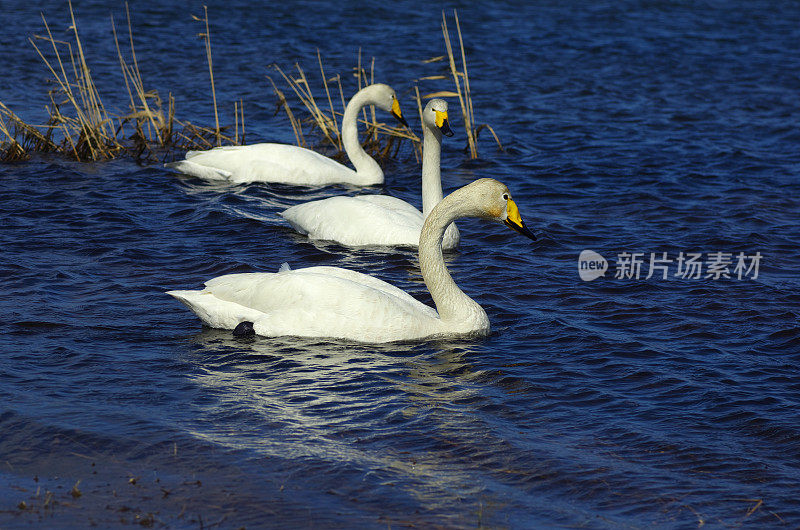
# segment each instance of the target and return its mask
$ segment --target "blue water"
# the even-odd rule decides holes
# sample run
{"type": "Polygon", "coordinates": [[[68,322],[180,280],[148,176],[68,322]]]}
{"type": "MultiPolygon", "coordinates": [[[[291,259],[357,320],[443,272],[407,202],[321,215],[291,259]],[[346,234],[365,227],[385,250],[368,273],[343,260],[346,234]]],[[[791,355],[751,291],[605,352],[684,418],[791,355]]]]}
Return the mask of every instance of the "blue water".
{"type": "MultiPolygon", "coordinates": [[[[481,134],[479,161],[467,160],[458,104],[450,101],[456,137],[445,139],[442,166],[446,192],[487,175],[506,182],[539,241],[534,244],[496,223],[462,220],[462,246],[446,258],[458,284],[485,307],[494,329],[487,339],[372,345],[302,339],[235,338],[227,331],[206,329],[164,290],[192,288],[220,274],[326,264],[374,274],[430,303],[412,250],[352,250],[302,239],[275,217],[280,208],[357,189],[210,184],[127,159],[89,164],[41,155],[26,163],[0,165],[0,526],[111,527],[140,523],[177,528],[261,526],[370,527],[799,527],[800,483],[800,309],[800,5],[789,2],[511,2],[421,5],[408,1],[362,6],[356,2],[276,2],[261,6],[233,0],[209,2],[217,93],[226,123],[233,121],[233,100],[244,98],[248,142],[293,140],[265,77],[273,61],[288,69],[296,60],[313,73],[318,47],[328,72],[348,74],[359,52],[375,60],[376,79],[396,87],[406,115],[414,116],[413,79],[447,72],[443,64],[419,62],[444,52],[439,27],[442,8],[458,7],[467,52],[476,120],[491,124],[507,150],[499,153],[488,134],[481,134]],[[692,278],[647,276],[650,253],[676,260],[680,253],[727,253],[762,256],[757,277],[692,278]],[[610,260],[606,276],[587,283],[578,276],[578,255],[588,248],[610,260]],[[641,278],[615,278],[619,253],[643,253],[641,278]]],[[[201,29],[188,15],[202,13],[201,3],[182,8],[140,1],[131,6],[137,55],[146,87],[175,95],[178,118],[213,124],[201,29]]],[[[32,122],[44,115],[47,73],[25,38],[43,31],[38,13],[44,10],[57,38],[67,38],[67,6],[35,1],[2,5],[0,100],[32,122]]],[[[126,103],[107,16],[124,26],[124,11],[115,3],[76,0],[74,6],[90,64],[107,108],[123,110],[126,103]]],[[[386,164],[386,186],[371,189],[419,204],[419,166],[408,149],[386,164]]],[[[422,93],[451,87],[427,81],[422,93]]]]}

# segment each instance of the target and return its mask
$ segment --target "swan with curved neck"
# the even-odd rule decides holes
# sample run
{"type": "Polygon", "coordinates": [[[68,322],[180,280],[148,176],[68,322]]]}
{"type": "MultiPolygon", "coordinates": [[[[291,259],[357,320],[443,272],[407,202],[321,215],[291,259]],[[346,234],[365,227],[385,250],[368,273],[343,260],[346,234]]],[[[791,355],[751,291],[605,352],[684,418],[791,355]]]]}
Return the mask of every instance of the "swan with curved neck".
{"type": "Polygon", "coordinates": [[[526,227],[506,186],[493,179],[480,179],[453,192],[442,200],[425,220],[420,239],[419,256],[423,278],[437,309],[427,306],[405,292],[379,279],[343,268],[322,266],[293,270],[283,269],[277,273],[250,273],[226,275],[208,281],[201,291],[173,291],[167,292],[186,305],[208,326],[225,329],[235,329],[242,323],[251,323],[255,333],[265,336],[296,336],[333,338],[375,343],[449,336],[476,336],[489,334],[490,326],[488,316],[479,304],[470,298],[456,285],[445,266],[441,247],[447,226],[460,217],[472,216],[499,221],[532,239],[536,238],[526,227]]]}
{"type": "MultiPolygon", "coordinates": [[[[423,130],[422,175],[422,212],[403,200],[385,195],[360,195],[352,197],[340,196],[299,204],[279,214],[286,219],[294,229],[312,239],[333,241],[345,246],[418,246],[421,230],[425,218],[443,198],[440,166],[442,135],[452,136],[448,121],[448,103],[441,99],[432,99],[426,106],[422,114],[423,130]]],[[[459,231],[453,223],[447,230],[442,244],[445,249],[455,248],[459,241],[459,231]]]]}
{"type": "Polygon", "coordinates": [[[302,185],[350,184],[363,186],[381,184],[384,179],[383,172],[377,162],[365,152],[358,139],[357,121],[359,112],[365,105],[373,105],[388,112],[405,125],[395,91],[386,84],[373,84],[362,89],[353,96],[347,105],[342,120],[342,140],[344,149],[355,170],[313,151],[299,146],[271,143],[265,143],[241,146],[223,146],[204,151],[188,151],[184,160],[169,163],[165,166],[196,177],[212,180],[224,180],[236,183],[263,182],[273,182],[302,185]]]}

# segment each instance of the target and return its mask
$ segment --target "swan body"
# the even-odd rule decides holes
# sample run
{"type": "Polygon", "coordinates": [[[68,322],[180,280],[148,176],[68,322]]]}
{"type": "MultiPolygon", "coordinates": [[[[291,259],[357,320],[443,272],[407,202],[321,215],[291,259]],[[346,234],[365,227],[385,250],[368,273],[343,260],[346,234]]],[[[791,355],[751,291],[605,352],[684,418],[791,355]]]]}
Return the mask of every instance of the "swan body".
{"type": "MultiPolygon", "coordinates": [[[[417,247],[424,219],[442,198],[440,163],[442,134],[452,135],[448,122],[448,103],[441,99],[432,99],[426,106],[423,112],[422,212],[407,202],[386,195],[361,195],[353,197],[336,197],[299,204],[280,213],[294,229],[310,238],[334,241],[345,246],[367,246],[372,245],[417,247]]],[[[443,248],[452,249],[458,245],[459,233],[455,224],[451,224],[444,235],[443,248]]]]}
{"type": "Polygon", "coordinates": [[[364,186],[384,183],[383,172],[377,162],[366,153],[359,143],[357,126],[358,112],[366,105],[374,105],[392,114],[405,125],[394,89],[384,84],[374,84],[362,89],[353,96],[347,105],[342,120],[342,138],[344,149],[354,166],[355,170],[306,148],[284,144],[266,143],[243,146],[223,146],[204,151],[188,151],[185,160],[168,163],[164,166],[197,177],[210,180],[224,180],[236,183],[263,182],[275,182],[299,185],[310,185],[347,184],[364,186]]]}
{"type": "Polygon", "coordinates": [[[301,183],[305,185],[323,185],[333,182],[352,182],[359,179],[355,171],[323,155],[305,148],[291,145],[271,143],[263,143],[243,146],[224,146],[205,151],[187,151],[185,160],[169,163],[168,166],[190,175],[208,180],[221,180],[240,184],[260,181],[265,182],[301,183]],[[343,180],[343,175],[348,175],[349,180],[343,180]]]}
{"type": "Polygon", "coordinates": [[[437,309],[427,306],[400,289],[371,276],[337,267],[320,266],[294,270],[284,267],[277,273],[251,273],[226,275],[207,281],[203,290],[167,292],[188,307],[208,326],[232,330],[242,322],[252,322],[255,333],[265,336],[289,336],[322,337],[377,343],[404,340],[415,340],[443,336],[472,336],[489,334],[490,321],[482,308],[459,289],[446,269],[441,246],[446,227],[458,217],[474,216],[498,220],[529,237],[536,239],[525,226],[505,185],[493,179],[481,179],[453,192],[436,206],[426,220],[421,234],[419,253],[421,272],[437,309]]]}
{"type": "MultiPolygon", "coordinates": [[[[209,326],[224,329],[234,329],[241,321],[252,321],[257,334],[268,336],[298,336],[348,338],[364,342],[385,342],[402,338],[405,327],[435,322],[437,312],[389,283],[364,274],[337,267],[318,266],[275,273],[250,273],[226,275],[208,281],[204,291],[175,291],[168,293],[188,306],[209,326]],[[344,292],[347,298],[358,302],[344,308],[341,299],[344,292]]],[[[433,334],[436,330],[429,326],[422,334],[433,334]]]]}

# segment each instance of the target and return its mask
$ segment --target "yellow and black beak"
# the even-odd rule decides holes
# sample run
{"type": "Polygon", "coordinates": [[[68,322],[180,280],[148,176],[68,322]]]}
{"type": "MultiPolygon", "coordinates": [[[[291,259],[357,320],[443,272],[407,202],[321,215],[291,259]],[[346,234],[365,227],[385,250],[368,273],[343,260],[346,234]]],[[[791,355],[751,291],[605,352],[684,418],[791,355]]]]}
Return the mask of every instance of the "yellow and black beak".
{"type": "Polygon", "coordinates": [[[513,200],[510,197],[507,201],[507,217],[503,224],[523,235],[535,241],[536,237],[525,225],[521,217],[517,206],[513,200]]]}
{"type": "Polygon", "coordinates": [[[454,133],[450,128],[448,120],[448,113],[445,111],[435,111],[435,121],[436,125],[441,131],[444,135],[448,137],[452,137],[454,133]]]}
{"type": "Polygon", "coordinates": [[[402,116],[402,115],[398,100],[394,97],[393,100],[392,105],[390,113],[402,124],[406,127],[408,127],[408,123],[406,121],[402,116]]]}

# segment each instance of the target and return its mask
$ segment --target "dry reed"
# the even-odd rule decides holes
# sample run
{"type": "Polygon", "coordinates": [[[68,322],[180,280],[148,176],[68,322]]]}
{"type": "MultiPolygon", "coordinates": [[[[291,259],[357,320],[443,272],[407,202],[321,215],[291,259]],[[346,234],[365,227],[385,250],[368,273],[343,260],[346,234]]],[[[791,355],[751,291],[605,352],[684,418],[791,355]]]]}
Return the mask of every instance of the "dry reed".
{"type": "Polygon", "coordinates": [[[219,119],[216,95],[214,79],[211,49],[211,38],[208,19],[207,6],[203,5],[204,15],[202,19],[196,16],[192,15],[193,19],[204,23],[205,27],[205,32],[201,32],[197,36],[204,39],[208,68],[209,66],[209,71],[215,120],[215,131],[217,146],[221,145],[221,141],[219,119]]]}
{"type": "MultiPolygon", "coordinates": [[[[460,54],[460,58],[455,54],[451,40],[446,15],[443,10],[441,28],[444,40],[446,54],[421,61],[426,64],[448,61],[448,75],[430,75],[415,79],[414,94],[421,121],[422,115],[422,99],[439,98],[458,98],[467,139],[467,148],[470,158],[478,158],[478,136],[483,129],[487,129],[492,135],[499,149],[503,150],[502,144],[491,126],[484,123],[476,126],[464,44],[457,12],[453,13],[460,54]],[[439,90],[420,96],[419,82],[440,81],[450,79],[456,90],[439,90]]],[[[338,74],[330,80],[326,78],[320,54],[317,50],[317,59],[330,113],[321,109],[314,96],[305,71],[296,63],[297,77],[288,76],[280,67],[274,66],[288,86],[308,113],[308,118],[298,119],[284,94],[269,77],[274,92],[278,98],[278,107],[284,109],[293,129],[297,145],[307,146],[306,136],[303,132],[302,123],[308,123],[321,137],[322,144],[334,147],[336,151],[333,157],[343,156],[338,121],[342,113],[334,110],[328,84],[332,81],[337,81],[342,101],[342,109],[345,105],[342,90],[341,78],[338,74]]],[[[384,158],[396,156],[404,140],[409,140],[418,161],[421,157],[421,141],[410,129],[390,126],[377,121],[374,107],[370,106],[369,112],[364,108],[359,123],[367,126],[362,136],[362,144],[373,156],[384,158]]],[[[357,80],[357,90],[374,82],[374,56],[371,61],[369,76],[362,64],[361,50],[359,48],[354,76],[357,80]]]]}
{"type": "MultiPolygon", "coordinates": [[[[126,113],[110,115],[105,108],[88,66],[71,2],[69,6],[73,42],[55,40],[46,18],[42,15],[46,35],[35,35],[29,40],[55,81],[55,88],[49,91],[48,120],[42,125],[29,125],[0,101],[0,145],[0,161],[26,160],[34,152],[59,152],[80,160],[111,159],[124,152],[144,161],[154,161],[171,150],[206,149],[226,143],[237,145],[245,142],[243,99],[234,103],[233,135],[224,134],[228,128],[220,125],[211,49],[211,35],[207,9],[204,5],[203,17],[191,16],[205,26],[198,36],[204,39],[215,124],[212,129],[175,118],[175,100],[170,92],[165,106],[157,91],[145,89],[135,49],[130,12],[126,3],[129,57],[123,52],[112,16],[111,27],[130,107],[126,113]],[[37,42],[43,42],[53,49],[49,52],[37,42]]],[[[297,145],[309,147],[309,138],[314,138],[317,144],[333,150],[332,157],[344,158],[340,123],[345,107],[344,89],[341,75],[327,76],[319,49],[316,57],[325,100],[321,107],[303,67],[295,63],[295,72],[288,74],[277,65],[273,65],[300,104],[304,117],[293,110],[284,92],[268,77],[278,101],[278,109],[283,108],[291,124],[297,145]],[[338,89],[341,111],[335,107],[332,83],[338,89]]],[[[478,135],[484,128],[489,130],[501,151],[502,145],[489,124],[476,125],[463,39],[457,12],[453,13],[460,54],[456,54],[452,45],[446,15],[443,11],[441,25],[446,54],[423,61],[426,65],[447,60],[448,75],[428,75],[414,80],[414,96],[421,119],[422,100],[437,97],[453,97],[458,99],[467,138],[467,149],[471,158],[478,157],[478,135]],[[452,79],[455,90],[439,90],[420,96],[419,83],[452,79]]],[[[363,147],[374,157],[384,159],[398,156],[401,146],[408,143],[418,161],[421,155],[421,141],[409,128],[389,125],[379,120],[373,106],[365,108],[359,120],[363,147]]],[[[357,90],[375,82],[375,58],[370,61],[368,75],[359,48],[355,72],[357,90]]]]}
{"type": "MultiPolygon", "coordinates": [[[[446,55],[434,57],[423,61],[424,64],[436,63],[447,59],[449,72],[456,91],[441,90],[423,95],[421,99],[454,97],[458,98],[460,108],[467,139],[467,149],[471,159],[478,158],[478,135],[484,128],[490,131],[499,149],[503,150],[502,144],[491,126],[485,123],[476,127],[465,50],[457,10],[453,9],[453,13],[460,53],[460,69],[452,46],[446,13],[442,11],[442,19],[441,28],[446,51],[446,55]]],[[[421,81],[444,80],[448,77],[444,75],[430,75],[416,79],[417,83],[421,81]]],[[[419,91],[416,95],[419,99],[419,91]]]]}
{"type": "Polygon", "coordinates": [[[44,125],[34,125],[27,123],[0,101],[0,161],[25,161],[35,152],[59,152],[81,161],[111,159],[124,152],[140,160],[157,161],[156,152],[171,149],[204,149],[225,143],[238,144],[244,142],[244,119],[243,100],[235,104],[235,127],[233,139],[223,133],[227,127],[220,127],[214,83],[207,10],[203,19],[195,18],[205,23],[205,33],[199,34],[206,40],[206,53],[211,81],[215,120],[214,129],[178,120],[175,116],[175,100],[170,92],[166,107],[157,92],[145,89],[135,49],[130,13],[126,2],[129,59],[123,51],[112,16],[111,27],[130,107],[126,113],[114,115],[107,112],[90,71],[71,1],[69,7],[72,35],[71,42],[56,40],[46,19],[41,15],[46,35],[34,35],[29,41],[55,81],[55,87],[47,93],[51,104],[45,107],[49,117],[44,125]]]}

